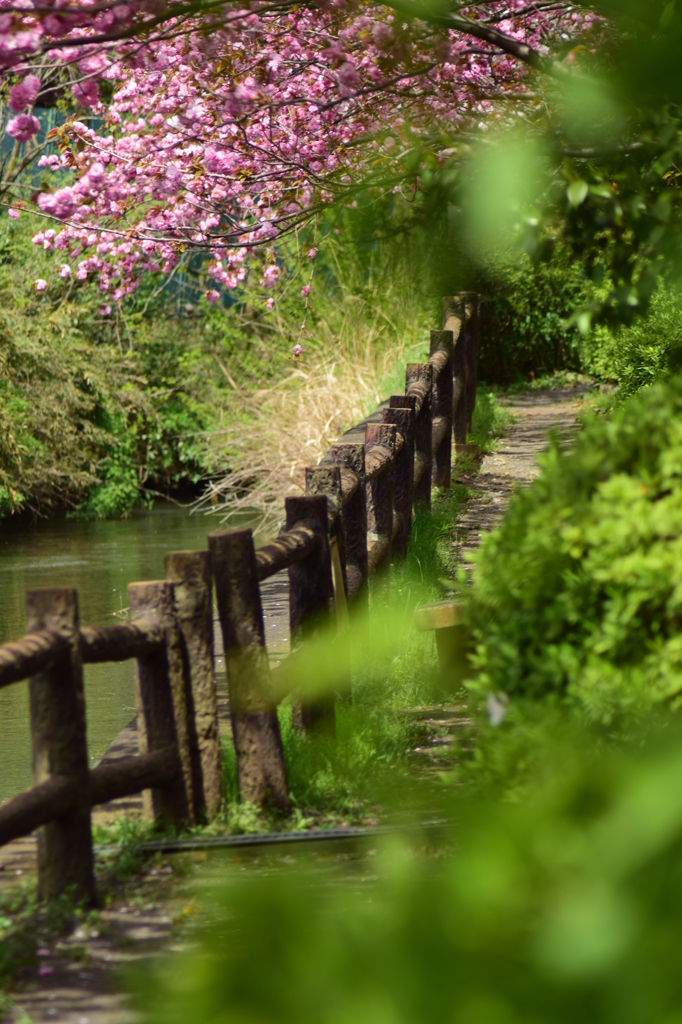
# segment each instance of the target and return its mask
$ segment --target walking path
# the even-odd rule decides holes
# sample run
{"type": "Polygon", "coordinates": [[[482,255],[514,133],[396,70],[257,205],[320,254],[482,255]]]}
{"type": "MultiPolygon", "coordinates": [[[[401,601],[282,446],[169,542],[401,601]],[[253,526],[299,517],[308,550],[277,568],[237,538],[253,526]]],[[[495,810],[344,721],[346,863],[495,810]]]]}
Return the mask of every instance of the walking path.
{"type": "MultiPolygon", "coordinates": [[[[159,874],[172,876],[174,870],[167,861],[141,878],[137,893],[126,893],[116,905],[100,914],[100,928],[78,930],[63,943],[59,951],[42,961],[42,975],[34,968],[26,970],[16,1002],[34,1024],[47,1020],[67,1024],[124,1024],[133,1019],[115,990],[112,969],[126,960],[151,955],[172,937],[173,919],[166,901],[155,898],[163,881],[159,874]]],[[[463,556],[478,546],[483,533],[489,531],[501,517],[514,487],[527,485],[539,472],[535,458],[546,446],[547,433],[556,428],[567,444],[577,432],[577,418],[584,405],[585,387],[566,387],[535,391],[511,397],[504,403],[516,420],[495,452],[484,457],[478,474],[457,477],[471,487],[473,495],[455,529],[454,544],[463,556]]],[[[459,710],[440,706],[405,709],[413,717],[420,739],[417,751],[433,762],[449,743],[454,726],[462,721],[459,710]]],[[[263,605],[268,649],[275,661],[281,660],[288,648],[288,610],[286,572],[263,584],[263,605]]],[[[35,871],[35,840],[32,836],[0,849],[0,889],[16,883],[18,877],[35,871]]],[[[137,753],[137,733],[132,722],[115,740],[103,761],[137,753]]],[[[222,729],[229,729],[229,719],[219,632],[217,628],[216,668],[219,682],[219,712],[222,729]]],[[[113,811],[139,812],[142,800],[138,797],[100,809],[96,815],[110,816],[113,811]]],[[[5,1019],[20,1020],[16,1014],[5,1019]]]]}
{"type": "Polygon", "coordinates": [[[515,422],[501,441],[497,450],[483,458],[478,475],[465,480],[473,490],[473,496],[456,525],[455,542],[463,556],[478,547],[483,534],[490,531],[502,516],[513,490],[520,486],[527,486],[540,472],[536,456],[547,447],[547,434],[556,429],[563,443],[570,444],[578,429],[577,418],[584,407],[585,386],[536,390],[511,397],[503,403],[515,418],[515,422]]]}
{"type": "MultiPolygon", "coordinates": [[[[578,416],[584,410],[586,386],[531,391],[510,397],[502,403],[516,419],[493,453],[484,456],[477,472],[457,476],[457,480],[470,488],[472,496],[455,524],[452,547],[464,563],[480,543],[482,536],[493,528],[501,518],[511,495],[516,488],[529,485],[540,472],[536,457],[547,447],[547,434],[556,429],[563,443],[570,444],[578,429],[578,416]]],[[[451,749],[455,732],[470,723],[466,704],[440,704],[405,709],[404,714],[409,717],[417,741],[413,751],[415,772],[430,775],[449,766],[451,749]]]]}

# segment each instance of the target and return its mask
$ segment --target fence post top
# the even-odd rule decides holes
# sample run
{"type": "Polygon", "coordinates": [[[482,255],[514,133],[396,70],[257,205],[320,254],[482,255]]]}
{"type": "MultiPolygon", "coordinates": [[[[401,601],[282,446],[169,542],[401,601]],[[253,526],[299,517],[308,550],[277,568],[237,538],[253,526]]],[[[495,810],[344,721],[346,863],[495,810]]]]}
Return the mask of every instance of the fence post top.
{"type": "Polygon", "coordinates": [[[408,363],[406,367],[406,376],[408,381],[415,380],[426,380],[431,381],[433,373],[433,369],[430,363],[426,362],[424,363],[408,363]]]}
{"type": "Polygon", "coordinates": [[[393,451],[396,446],[397,425],[389,423],[369,423],[366,427],[365,443],[367,447],[379,444],[383,445],[393,451]]]}
{"type": "Polygon", "coordinates": [[[198,549],[170,552],[165,555],[164,565],[167,578],[172,581],[183,582],[198,582],[209,583],[211,578],[210,561],[210,555],[208,549],[198,549]]]}
{"type": "Polygon", "coordinates": [[[315,467],[306,467],[305,472],[306,486],[309,482],[317,484],[326,483],[340,489],[341,483],[341,467],[337,464],[329,465],[326,464],[315,467]]]}
{"type": "Polygon", "coordinates": [[[309,519],[320,520],[324,525],[325,532],[327,527],[327,495],[320,495],[311,494],[300,496],[289,496],[285,498],[285,508],[287,525],[288,529],[299,520],[309,519]]]}
{"type": "Polygon", "coordinates": [[[330,455],[332,464],[353,470],[360,477],[364,477],[365,471],[365,448],[364,441],[353,442],[347,441],[340,441],[330,446],[330,455]]]}
{"type": "Polygon", "coordinates": [[[209,548],[215,545],[219,545],[228,541],[236,541],[247,536],[252,537],[252,529],[249,527],[235,527],[211,532],[208,537],[209,548]]]}
{"type": "Polygon", "coordinates": [[[408,396],[412,399],[410,405],[396,407],[392,405],[385,409],[384,408],[383,417],[384,424],[391,424],[396,426],[403,435],[414,428],[415,410],[416,401],[413,396],[408,396]]]}
{"type": "Polygon", "coordinates": [[[415,395],[402,394],[404,395],[392,395],[389,399],[389,410],[405,410],[410,411],[415,414],[417,400],[415,395]]]}
{"type": "Polygon", "coordinates": [[[53,620],[56,615],[64,619],[64,625],[78,624],[78,596],[75,588],[36,588],[26,591],[26,608],[31,616],[41,618],[47,615],[53,620]]]}
{"type": "Polygon", "coordinates": [[[167,626],[173,614],[174,604],[174,583],[166,580],[157,580],[155,581],[137,581],[129,583],[127,590],[131,622],[151,612],[159,616],[163,627],[167,626]]]}

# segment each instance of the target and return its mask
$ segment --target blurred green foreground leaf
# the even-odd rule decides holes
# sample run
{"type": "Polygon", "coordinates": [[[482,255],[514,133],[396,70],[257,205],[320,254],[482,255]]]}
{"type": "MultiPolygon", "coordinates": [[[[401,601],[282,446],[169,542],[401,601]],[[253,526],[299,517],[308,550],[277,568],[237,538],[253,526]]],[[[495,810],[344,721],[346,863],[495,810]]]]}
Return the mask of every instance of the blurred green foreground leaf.
{"type": "Polygon", "coordinates": [[[170,960],[143,981],[139,1001],[147,1024],[254,1022],[346,1024],[382,1024],[450,1021],[457,1024],[490,1024],[591,1021],[630,1024],[682,1020],[682,973],[679,969],[682,921],[682,738],[677,726],[640,749],[596,755],[570,727],[552,738],[541,785],[521,805],[459,800],[450,808],[457,821],[455,850],[438,856],[413,840],[389,841],[374,860],[375,879],[349,884],[305,867],[254,878],[246,872],[216,882],[203,897],[212,919],[202,927],[194,949],[170,960]]]}

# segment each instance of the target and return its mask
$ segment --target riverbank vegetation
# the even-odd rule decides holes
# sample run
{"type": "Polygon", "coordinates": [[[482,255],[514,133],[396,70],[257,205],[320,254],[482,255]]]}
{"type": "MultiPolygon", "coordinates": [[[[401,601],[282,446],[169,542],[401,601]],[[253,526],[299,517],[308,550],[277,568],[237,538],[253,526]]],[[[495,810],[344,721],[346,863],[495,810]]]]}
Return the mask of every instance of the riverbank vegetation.
{"type": "Polygon", "coordinates": [[[52,278],[41,291],[34,284],[48,279],[48,255],[30,243],[37,224],[25,215],[18,221],[3,220],[0,230],[0,384],[4,422],[0,488],[0,515],[28,510],[40,516],[66,510],[83,517],[120,515],[159,492],[187,491],[199,495],[210,478],[209,498],[228,499],[228,512],[248,488],[257,509],[265,510],[276,499],[300,489],[303,465],[314,464],[331,441],[374,407],[388,389],[398,387],[408,354],[416,358],[427,345],[434,298],[425,294],[422,281],[409,270],[409,255],[396,267],[389,251],[369,251],[362,260],[356,247],[331,240],[312,277],[310,303],[301,298],[295,252],[291,252],[290,281],[268,305],[260,287],[247,284],[228,305],[204,301],[200,275],[150,283],[112,312],[94,285],[52,278]]]}
{"type": "MultiPolygon", "coordinates": [[[[49,256],[30,242],[36,223],[25,213],[19,221],[3,220],[0,229],[0,375],[2,434],[0,457],[0,515],[71,513],[85,518],[124,515],[138,503],[151,501],[158,493],[202,498],[223,516],[246,507],[268,516],[287,493],[300,493],[304,465],[314,464],[331,442],[393,390],[401,390],[406,361],[422,359],[428,348],[428,325],[438,321],[442,288],[437,258],[417,235],[409,246],[354,241],[354,227],[340,219],[306,278],[311,293],[301,297],[298,253],[303,241],[283,250],[284,284],[268,302],[257,282],[260,270],[228,304],[205,302],[201,270],[166,281],[151,281],[110,313],[95,285],[48,275],[49,256]],[[36,291],[35,281],[50,281],[36,291]]],[[[482,291],[484,318],[481,377],[492,385],[508,385],[566,370],[617,383],[622,395],[674,371],[682,329],[682,309],[676,289],[670,287],[654,299],[650,318],[612,335],[602,328],[585,337],[570,320],[571,311],[590,294],[579,267],[565,255],[548,266],[499,254],[490,259],[486,272],[470,269],[465,283],[482,291]]]]}

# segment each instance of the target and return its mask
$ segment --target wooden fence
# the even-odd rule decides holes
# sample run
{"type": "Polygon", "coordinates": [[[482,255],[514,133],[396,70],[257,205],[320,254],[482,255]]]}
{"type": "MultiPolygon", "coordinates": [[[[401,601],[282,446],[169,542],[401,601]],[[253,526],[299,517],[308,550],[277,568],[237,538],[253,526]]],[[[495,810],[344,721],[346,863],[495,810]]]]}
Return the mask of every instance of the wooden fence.
{"type": "MultiPolygon", "coordinates": [[[[220,758],[213,650],[213,582],[224,645],[232,726],[242,800],[288,808],[289,798],[276,706],[292,689],[297,649],[321,630],[332,631],[348,605],[367,607],[369,575],[374,574],[373,592],[382,593],[391,559],[407,552],[413,507],[430,505],[432,486],[449,487],[453,444],[464,446],[474,407],[480,331],[479,297],[472,292],[445,298],[442,330],[432,332],[429,362],[407,366],[405,394],[392,396],[377,412],[334,444],[317,467],[306,470],[306,495],[286,498],[286,525],[277,539],[256,550],[250,529],[224,529],[208,536],[208,551],[175,552],[166,556],[166,579],[129,585],[129,623],[102,627],[80,627],[77,592],[67,588],[28,591],[26,636],[0,647],[0,687],[28,679],[35,786],[0,806],[0,845],[38,829],[39,896],[50,899],[71,887],[76,897],[95,900],[90,807],[143,791],[146,814],[177,828],[216,816],[221,800],[220,758]],[[88,769],[83,664],[135,659],[139,755],[88,769]],[[259,582],[288,568],[291,654],[279,668],[271,672],[265,642],[259,582]]],[[[335,695],[312,698],[293,694],[296,720],[301,729],[335,731],[335,695]]],[[[350,687],[350,666],[339,657],[339,688],[350,687]]]]}

